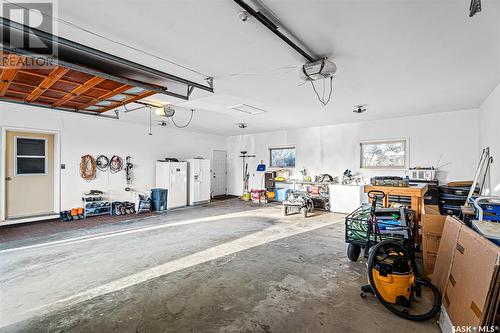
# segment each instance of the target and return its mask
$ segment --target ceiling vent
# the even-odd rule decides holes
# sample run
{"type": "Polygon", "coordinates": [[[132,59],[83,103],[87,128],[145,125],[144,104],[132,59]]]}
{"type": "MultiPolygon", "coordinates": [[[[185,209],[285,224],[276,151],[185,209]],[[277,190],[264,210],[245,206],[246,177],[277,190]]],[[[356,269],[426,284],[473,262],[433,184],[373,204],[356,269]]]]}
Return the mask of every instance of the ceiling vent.
{"type": "Polygon", "coordinates": [[[249,115],[255,115],[263,113],[267,112],[266,111],[246,104],[240,104],[236,105],[228,107],[228,109],[232,109],[246,114],[249,115]]]}

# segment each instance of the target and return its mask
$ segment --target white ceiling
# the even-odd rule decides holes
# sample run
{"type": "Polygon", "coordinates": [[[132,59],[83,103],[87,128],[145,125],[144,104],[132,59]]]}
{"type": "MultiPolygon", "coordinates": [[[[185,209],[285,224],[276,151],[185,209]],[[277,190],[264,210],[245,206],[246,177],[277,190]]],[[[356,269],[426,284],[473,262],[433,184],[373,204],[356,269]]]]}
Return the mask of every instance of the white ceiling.
{"type": "MultiPolygon", "coordinates": [[[[59,0],[59,16],[63,19],[116,41],[133,46],[215,77],[215,95],[195,90],[191,101],[186,103],[167,96],[154,95],[151,99],[196,108],[191,130],[227,135],[413,115],[478,107],[500,80],[500,1],[483,0],[483,12],[472,18],[468,17],[469,0],[426,0],[404,1],[360,0],[267,0],[263,1],[289,30],[299,38],[318,56],[327,56],[338,65],[332,101],[327,107],[321,107],[310,86],[299,79],[298,70],[304,59],[254,19],[244,23],[236,17],[241,8],[231,0],[215,0],[123,1],[59,0]],[[226,107],[241,102],[269,111],[263,114],[250,116],[228,111],[226,107]],[[354,104],[368,104],[368,111],[360,116],[351,112],[354,104]],[[242,131],[235,126],[239,122],[248,122],[248,128],[242,131]]],[[[61,36],[143,64],[200,81],[203,77],[153,57],[135,51],[61,23],[57,27],[61,36]]],[[[143,110],[122,115],[123,120],[149,123],[149,113],[143,110]]],[[[179,110],[176,120],[181,123],[188,118],[188,110],[179,110]]]]}

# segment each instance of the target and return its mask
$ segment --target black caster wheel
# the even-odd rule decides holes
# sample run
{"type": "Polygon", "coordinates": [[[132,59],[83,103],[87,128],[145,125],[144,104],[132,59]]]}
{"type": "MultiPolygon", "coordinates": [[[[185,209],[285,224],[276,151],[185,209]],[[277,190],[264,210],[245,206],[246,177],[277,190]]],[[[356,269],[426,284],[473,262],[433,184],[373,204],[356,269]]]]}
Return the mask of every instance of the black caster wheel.
{"type": "Polygon", "coordinates": [[[361,298],[366,299],[366,294],[365,293],[361,293],[360,296],[361,298]]]}
{"type": "Polygon", "coordinates": [[[361,251],[361,247],[350,243],[348,245],[347,251],[347,255],[350,261],[355,262],[357,261],[360,255],[361,251]]]}

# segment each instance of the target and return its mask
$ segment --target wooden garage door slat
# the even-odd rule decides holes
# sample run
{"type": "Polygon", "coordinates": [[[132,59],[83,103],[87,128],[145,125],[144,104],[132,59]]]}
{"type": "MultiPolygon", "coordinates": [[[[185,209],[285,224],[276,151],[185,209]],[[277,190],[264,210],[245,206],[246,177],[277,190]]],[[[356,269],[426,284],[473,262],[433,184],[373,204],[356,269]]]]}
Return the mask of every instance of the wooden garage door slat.
{"type": "Polygon", "coordinates": [[[18,56],[13,54],[8,54],[8,64],[15,63],[15,65],[10,67],[4,67],[0,76],[0,96],[4,95],[17,74],[18,70],[22,67],[23,63],[23,57],[18,56]]]}
{"type": "Polygon", "coordinates": [[[62,105],[69,101],[74,97],[84,93],[96,85],[104,81],[105,79],[98,77],[92,77],[92,78],[88,80],[83,84],[77,87],[67,94],[57,102],[53,104],[54,108],[62,105]]]}
{"type": "Polygon", "coordinates": [[[49,88],[69,71],[69,69],[61,67],[57,67],[42,81],[38,87],[34,89],[31,93],[26,99],[26,101],[30,102],[35,100],[41,95],[49,88]]]}

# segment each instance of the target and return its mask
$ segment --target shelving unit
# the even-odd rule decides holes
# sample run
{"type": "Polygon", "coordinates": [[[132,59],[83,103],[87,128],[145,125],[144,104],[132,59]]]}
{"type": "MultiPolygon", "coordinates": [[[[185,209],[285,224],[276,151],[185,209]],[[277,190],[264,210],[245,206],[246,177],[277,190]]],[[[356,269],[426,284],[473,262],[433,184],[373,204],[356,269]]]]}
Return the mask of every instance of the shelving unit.
{"type": "Polygon", "coordinates": [[[106,215],[112,215],[113,212],[112,207],[112,202],[110,196],[104,193],[102,194],[82,194],[82,201],[84,209],[84,218],[95,216],[106,215]]]}
{"type": "MultiPolygon", "coordinates": [[[[292,185],[293,191],[296,191],[298,188],[306,186],[315,186],[322,187],[325,191],[323,195],[321,193],[317,194],[313,193],[308,193],[315,205],[315,208],[321,208],[329,211],[330,207],[329,186],[332,183],[328,182],[324,182],[304,181],[297,180],[279,181],[273,180],[273,184],[275,188],[279,184],[292,185]]],[[[267,178],[266,180],[266,190],[267,188],[267,178]]],[[[304,189],[305,192],[307,189],[304,189]]]]}

